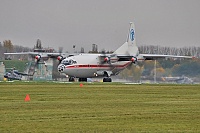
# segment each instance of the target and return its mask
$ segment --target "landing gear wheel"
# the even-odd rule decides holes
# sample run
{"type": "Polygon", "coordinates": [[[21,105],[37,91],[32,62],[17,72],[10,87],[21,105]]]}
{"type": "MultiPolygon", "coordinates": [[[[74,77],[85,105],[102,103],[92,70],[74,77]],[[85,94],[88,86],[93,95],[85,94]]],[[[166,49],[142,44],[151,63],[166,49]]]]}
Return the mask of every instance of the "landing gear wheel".
{"type": "Polygon", "coordinates": [[[69,80],[69,82],[74,82],[75,81],[74,77],[70,77],[69,80]]]}
{"type": "Polygon", "coordinates": [[[79,82],[87,82],[87,78],[79,78],[79,82]]]}
{"type": "Polygon", "coordinates": [[[104,77],[106,78],[103,78],[103,82],[112,82],[112,79],[108,77],[104,77]]]}

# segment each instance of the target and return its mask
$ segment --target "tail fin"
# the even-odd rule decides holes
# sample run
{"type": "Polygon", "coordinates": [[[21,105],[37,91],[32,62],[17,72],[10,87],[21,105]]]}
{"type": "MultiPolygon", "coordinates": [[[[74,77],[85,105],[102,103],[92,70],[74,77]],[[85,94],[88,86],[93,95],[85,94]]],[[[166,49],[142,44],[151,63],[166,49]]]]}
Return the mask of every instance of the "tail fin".
{"type": "Polygon", "coordinates": [[[128,37],[127,42],[126,42],[114,52],[114,54],[123,55],[133,56],[137,56],[139,54],[137,45],[136,44],[135,33],[135,29],[134,22],[133,24],[131,21],[130,26],[128,37]]]}

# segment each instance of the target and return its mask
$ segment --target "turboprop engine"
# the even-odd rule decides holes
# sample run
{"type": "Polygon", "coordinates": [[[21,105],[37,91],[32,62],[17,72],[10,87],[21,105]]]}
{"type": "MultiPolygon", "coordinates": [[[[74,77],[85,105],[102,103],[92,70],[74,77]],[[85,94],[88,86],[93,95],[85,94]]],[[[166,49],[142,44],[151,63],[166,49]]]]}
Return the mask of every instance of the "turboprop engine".
{"type": "Polygon", "coordinates": [[[35,58],[36,62],[39,62],[41,58],[41,56],[40,55],[36,55],[35,58]]]}
{"type": "Polygon", "coordinates": [[[132,57],[131,59],[132,63],[136,63],[137,62],[137,58],[136,57],[132,57]]]}
{"type": "Polygon", "coordinates": [[[57,59],[59,62],[60,64],[62,60],[65,59],[63,56],[58,56],[57,59]]]}
{"type": "Polygon", "coordinates": [[[107,57],[105,57],[104,60],[104,62],[109,62],[111,60],[107,57]]]}

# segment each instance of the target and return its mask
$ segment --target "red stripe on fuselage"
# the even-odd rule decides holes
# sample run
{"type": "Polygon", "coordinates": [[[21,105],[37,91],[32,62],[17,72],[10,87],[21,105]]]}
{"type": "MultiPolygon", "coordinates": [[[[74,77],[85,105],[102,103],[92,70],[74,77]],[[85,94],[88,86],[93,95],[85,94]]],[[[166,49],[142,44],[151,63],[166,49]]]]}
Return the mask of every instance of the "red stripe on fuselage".
{"type": "Polygon", "coordinates": [[[102,68],[113,67],[122,68],[130,64],[132,62],[128,62],[128,63],[121,65],[106,65],[108,64],[104,65],[70,65],[66,66],[67,69],[74,68],[102,68]]]}

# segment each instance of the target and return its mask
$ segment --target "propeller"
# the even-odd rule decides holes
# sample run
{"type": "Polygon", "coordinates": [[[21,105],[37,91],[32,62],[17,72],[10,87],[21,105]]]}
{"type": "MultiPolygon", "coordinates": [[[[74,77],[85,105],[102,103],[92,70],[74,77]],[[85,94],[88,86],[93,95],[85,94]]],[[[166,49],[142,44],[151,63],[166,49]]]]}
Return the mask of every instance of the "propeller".
{"type": "Polygon", "coordinates": [[[133,56],[130,60],[132,63],[126,68],[130,70],[132,67],[132,65],[136,65],[137,67],[138,63],[137,61],[139,60],[137,58],[133,56]]]}
{"type": "Polygon", "coordinates": [[[137,61],[137,58],[133,56],[131,59],[132,63],[134,63],[134,65],[137,61]]]}
{"type": "Polygon", "coordinates": [[[62,56],[58,56],[57,59],[59,61],[59,65],[63,59],[66,59],[62,56]]]}
{"type": "Polygon", "coordinates": [[[36,54],[35,59],[37,63],[40,61],[41,57],[41,55],[37,55],[36,54]]]}
{"type": "Polygon", "coordinates": [[[106,56],[103,61],[103,63],[109,63],[110,65],[110,57],[108,56],[106,56]]]}

